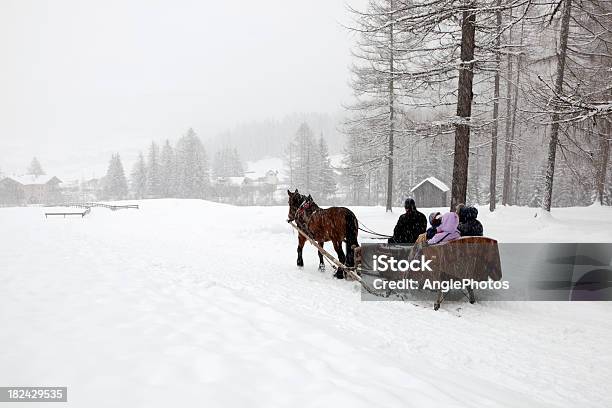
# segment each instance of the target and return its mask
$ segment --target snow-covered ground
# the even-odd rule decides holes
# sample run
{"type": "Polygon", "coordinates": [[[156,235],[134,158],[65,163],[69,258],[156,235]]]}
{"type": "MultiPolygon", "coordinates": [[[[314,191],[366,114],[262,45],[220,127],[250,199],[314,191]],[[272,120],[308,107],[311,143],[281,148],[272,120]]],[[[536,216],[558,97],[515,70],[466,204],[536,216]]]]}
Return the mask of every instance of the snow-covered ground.
{"type": "MultiPolygon", "coordinates": [[[[236,207],[195,200],[152,200],[140,202],[142,209],[114,211],[96,207],[84,218],[44,218],[42,208],[3,208],[0,216],[0,385],[68,385],[68,407],[230,406],[241,407],[423,407],[612,407],[612,394],[608,386],[612,381],[612,304],[607,302],[505,302],[445,304],[439,311],[399,302],[361,302],[357,283],[331,279],[331,273],[318,273],[316,250],[306,247],[304,270],[295,268],[296,233],[285,223],[286,207],[236,207]]],[[[480,209],[486,234],[504,242],[531,241],[612,242],[612,207],[554,209],[553,219],[533,218],[533,208],[501,208],[494,215],[480,209]]],[[[390,232],[401,210],[386,215],[383,208],[356,207],[355,214],[371,229],[390,232]]]]}

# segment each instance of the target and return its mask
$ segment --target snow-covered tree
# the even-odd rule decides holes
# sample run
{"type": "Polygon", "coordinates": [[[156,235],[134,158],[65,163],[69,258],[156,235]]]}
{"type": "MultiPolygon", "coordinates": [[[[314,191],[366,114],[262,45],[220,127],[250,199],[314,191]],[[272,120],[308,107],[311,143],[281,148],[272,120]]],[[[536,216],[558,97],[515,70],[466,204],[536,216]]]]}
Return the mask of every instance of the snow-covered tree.
{"type": "Polygon", "coordinates": [[[32,175],[38,176],[46,174],[43,169],[39,161],[36,157],[34,157],[29,165],[27,170],[27,174],[32,175]]]}
{"type": "Polygon", "coordinates": [[[131,174],[131,188],[134,198],[140,199],[144,198],[147,194],[147,167],[145,161],[144,156],[141,151],[137,161],[134,165],[131,174]]]}
{"type": "Polygon", "coordinates": [[[327,201],[336,191],[336,183],[329,156],[329,150],[326,141],[321,134],[317,144],[317,163],[315,171],[317,176],[315,181],[317,186],[313,190],[323,202],[327,201]]]}
{"type": "Polygon", "coordinates": [[[119,154],[117,153],[112,155],[107,171],[106,175],[103,180],[103,185],[102,194],[104,199],[113,200],[120,200],[126,198],[128,192],[128,188],[123,166],[119,154]]]}
{"type": "Polygon", "coordinates": [[[222,148],[216,152],[213,163],[213,177],[237,177],[244,176],[244,170],[242,162],[236,148],[227,146],[222,148]]]}
{"type": "Polygon", "coordinates": [[[161,197],[173,197],[176,193],[177,189],[176,164],[174,150],[167,139],[162,148],[160,162],[161,197]]]}
{"type": "Polygon", "coordinates": [[[152,142],[149,149],[148,158],[146,165],[146,197],[155,198],[161,197],[162,193],[161,168],[159,153],[159,149],[156,143],[152,142]]]}
{"type": "Polygon", "coordinates": [[[345,125],[347,134],[353,134],[354,143],[364,144],[355,139],[359,137],[368,139],[368,151],[365,162],[355,162],[355,156],[350,159],[351,171],[355,174],[371,173],[374,168],[386,167],[386,210],[391,212],[393,203],[395,149],[397,134],[397,116],[399,112],[399,94],[403,83],[399,78],[399,67],[406,63],[406,50],[403,44],[405,33],[401,24],[396,23],[403,16],[398,11],[402,2],[398,0],[370,0],[364,11],[352,10],[355,17],[355,30],[359,36],[353,51],[355,62],[351,69],[353,75],[351,83],[356,101],[347,108],[352,113],[345,125]],[[357,167],[364,167],[360,171],[357,167]]]}
{"type": "Polygon", "coordinates": [[[316,172],[318,159],[317,156],[317,147],[315,138],[311,129],[306,123],[302,123],[299,127],[294,137],[287,148],[286,161],[290,174],[290,180],[291,188],[297,188],[306,192],[313,192],[316,187],[317,172],[316,172]]]}
{"type": "Polygon", "coordinates": [[[204,146],[199,138],[191,127],[187,132],[177,143],[175,154],[176,160],[177,196],[185,198],[206,198],[209,191],[210,183],[208,159],[204,146]]]}

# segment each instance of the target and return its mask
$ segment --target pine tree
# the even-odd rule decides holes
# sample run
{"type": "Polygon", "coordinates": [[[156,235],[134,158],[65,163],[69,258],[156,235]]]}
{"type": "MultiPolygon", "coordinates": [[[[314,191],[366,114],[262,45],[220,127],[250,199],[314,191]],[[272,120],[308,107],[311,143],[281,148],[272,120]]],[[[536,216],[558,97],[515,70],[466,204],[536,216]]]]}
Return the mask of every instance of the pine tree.
{"type": "Polygon", "coordinates": [[[328,147],[322,134],[317,143],[317,157],[318,161],[317,166],[317,176],[315,193],[320,197],[323,202],[328,200],[336,192],[336,182],[334,176],[334,172],[331,166],[328,147]]]}
{"type": "Polygon", "coordinates": [[[31,162],[27,170],[27,174],[37,176],[44,175],[46,174],[42,168],[41,164],[40,163],[36,157],[34,157],[31,162]]]}
{"type": "Polygon", "coordinates": [[[161,169],[159,155],[159,149],[156,143],[152,142],[149,150],[148,159],[146,165],[146,196],[150,198],[157,198],[162,195],[161,176],[161,169]]]}
{"type": "Polygon", "coordinates": [[[200,139],[193,130],[190,128],[185,136],[184,136],[177,142],[176,151],[176,158],[177,193],[179,197],[188,198],[205,198],[208,194],[210,185],[208,161],[205,149],[200,139]]]}
{"type": "Polygon", "coordinates": [[[243,163],[239,154],[236,148],[233,148],[232,150],[230,163],[231,161],[232,174],[233,174],[238,177],[243,176],[244,176],[244,168],[243,163]]]}
{"type": "Polygon", "coordinates": [[[111,200],[120,200],[126,198],[128,190],[124,170],[119,154],[118,153],[112,155],[108,168],[107,173],[103,181],[103,198],[111,200]]]}
{"type": "Polygon", "coordinates": [[[300,189],[306,192],[312,192],[316,185],[317,176],[316,171],[318,159],[317,158],[317,148],[315,139],[312,130],[306,123],[302,123],[298,129],[293,139],[290,143],[287,149],[287,166],[290,171],[291,187],[300,189]]]}
{"type": "Polygon", "coordinates": [[[145,162],[144,155],[140,152],[137,162],[135,163],[131,173],[131,186],[132,192],[135,198],[140,199],[144,198],[147,193],[148,180],[147,175],[147,167],[145,162]]]}
{"type": "Polygon", "coordinates": [[[344,156],[342,163],[344,168],[343,179],[348,188],[348,197],[351,203],[357,205],[363,204],[363,198],[366,194],[368,175],[374,170],[369,166],[362,165],[365,161],[365,150],[362,146],[363,138],[355,131],[347,134],[347,145],[345,149],[344,156]]]}
{"type": "Polygon", "coordinates": [[[220,177],[240,177],[244,175],[243,165],[236,149],[229,147],[224,147],[217,151],[213,163],[213,176],[217,178],[220,177]]]}
{"type": "Polygon", "coordinates": [[[164,197],[173,197],[176,193],[176,166],[174,149],[173,149],[168,140],[166,140],[161,152],[160,164],[161,196],[164,197]]]}

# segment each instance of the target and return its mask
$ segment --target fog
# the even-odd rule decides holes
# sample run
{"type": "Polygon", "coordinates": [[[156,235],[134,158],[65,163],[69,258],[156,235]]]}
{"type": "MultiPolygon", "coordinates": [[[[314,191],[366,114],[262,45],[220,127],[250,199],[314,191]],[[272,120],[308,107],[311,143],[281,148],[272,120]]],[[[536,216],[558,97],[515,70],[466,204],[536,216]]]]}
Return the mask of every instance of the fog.
{"type": "Polygon", "coordinates": [[[57,0],[53,1],[3,0],[0,4],[0,87],[0,168],[6,175],[23,173],[32,156],[38,156],[47,172],[76,177],[101,176],[112,151],[133,155],[153,139],[177,138],[192,126],[205,141],[246,121],[276,119],[295,112],[338,112],[350,95],[348,83],[351,35],[341,24],[347,23],[346,2],[317,0],[305,2],[275,0],[232,2],[174,1],[109,1],[57,0]]]}

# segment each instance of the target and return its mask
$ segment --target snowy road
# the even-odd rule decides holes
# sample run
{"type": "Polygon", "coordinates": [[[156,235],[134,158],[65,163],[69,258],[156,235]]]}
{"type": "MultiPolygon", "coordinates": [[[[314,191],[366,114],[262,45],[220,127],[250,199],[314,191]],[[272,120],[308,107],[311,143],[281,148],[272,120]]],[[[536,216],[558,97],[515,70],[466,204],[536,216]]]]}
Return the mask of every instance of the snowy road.
{"type": "MultiPolygon", "coordinates": [[[[112,211],[96,208],[85,218],[45,219],[40,208],[0,208],[0,385],[68,385],[69,407],[202,405],[206,406],[393,407],[426,406],[477,407],[607,407],[612,405],[612,394],[604,384],[612,382],[612,303],[497,302],[484,304],[450,303],[437,312],[398,302],[361,302],[357,284],[338,280],[317,271],[317,256],[312,246],[305,249],[305,269],[295,268],[296,235],[286,223],[285,207],[235,207],[194,200],[153,200],[141,202],[141,210],[112,211]]],[[[534,220],[531,209],[503,208],[496,214],[481,217],[487,233],[504,241],[612,241],[612,208],[557,209],[554,220],[534,220]]],[[[385,214],[381,208],[355,208],[356,215],[374,230],[390,231],[398,214],[385,214]]]]}

